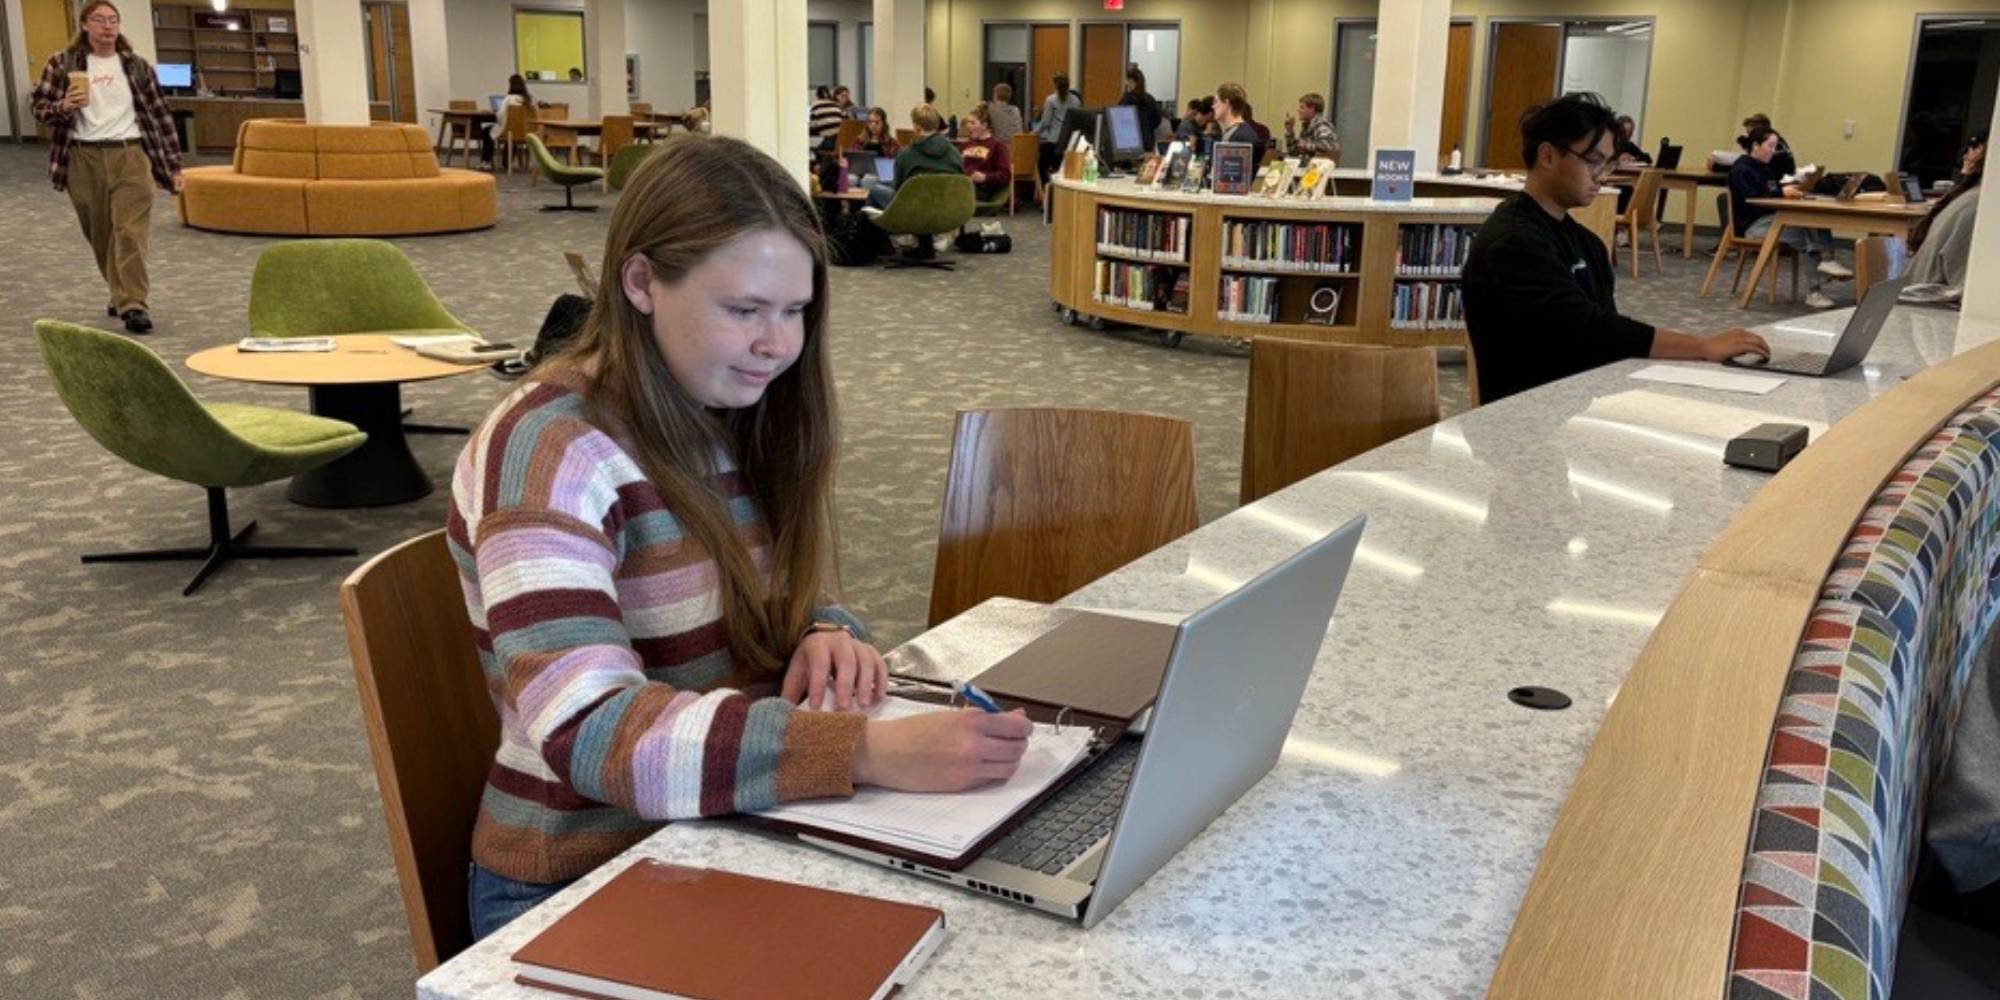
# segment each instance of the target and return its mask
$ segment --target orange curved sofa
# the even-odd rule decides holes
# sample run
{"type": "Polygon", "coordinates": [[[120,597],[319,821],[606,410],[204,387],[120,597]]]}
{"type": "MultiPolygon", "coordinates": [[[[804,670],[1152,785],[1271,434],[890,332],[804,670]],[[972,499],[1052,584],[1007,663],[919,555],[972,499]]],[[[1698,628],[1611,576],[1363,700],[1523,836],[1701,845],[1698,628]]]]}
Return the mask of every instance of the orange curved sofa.
{"type": "Polygon", "coordinates": [[[278,235],[381,236],[453,232],[491,227],[497,215],[495,178],[483,172],[440,167],[425,129],[413,124],[317,125],[298,120],[252,119],[241,125],[232,165],[188,168],[185,189],[176,200],[185,225],[223,232],[278,235]]]}

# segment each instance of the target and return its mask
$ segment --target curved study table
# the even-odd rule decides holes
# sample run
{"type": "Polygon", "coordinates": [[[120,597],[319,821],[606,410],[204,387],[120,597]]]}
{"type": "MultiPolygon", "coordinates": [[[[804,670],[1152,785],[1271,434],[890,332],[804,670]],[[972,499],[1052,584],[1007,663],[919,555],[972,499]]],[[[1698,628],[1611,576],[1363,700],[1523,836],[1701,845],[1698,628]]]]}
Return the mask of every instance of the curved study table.
{"type": "MultiPolygon", "coordinates": [[[[1791,378],[1764,396],[1633,380],[1646,361],[1616,364],[1484,407],[1391,443],[1216,520],[1073,594],[1062,605],[1189,613],[1360,512],[1370,524],[1282,757],[1272,772],[1090,932],[956,890],[716,823],[674,823],[417,983],[420,998],[532,998],[540,995],[513,984],[508,955],[593,887],[641,856],[931,904],[946,910],[951,934],[908,990],[908,997],[1296,997],[1475,996],[1491,984],[1540,858],[1612,706],[1659,621],[1734,519],[1774,479],[1721,464],[1724,440],[1762,421],[1804,422],[1816,440],[1842,418],[1916,374],[2000,335],[1951,313],[1898,309],[1866,364],[1830,379],[1791,378]],[[1507,698],[1521,684],[1554,687],[1574,700],[1566,711],[1533,711],[1507,698]]],[[[900,670],[974,674],[1064,612],[993,600],[894,652],[900,670]]],[[[1789,320],[1787,330],[1838,330],[1846,311],[1789,320]]],[[[1572,964],[1612,962],[1612,955],[1569,952],[1572,964]]],[[[1754,771],[1764,749],[1740,745],[1754,771]]],[[[1741,866],[1743,840],[1738,829],[1730,865],[1741,866]]]]}

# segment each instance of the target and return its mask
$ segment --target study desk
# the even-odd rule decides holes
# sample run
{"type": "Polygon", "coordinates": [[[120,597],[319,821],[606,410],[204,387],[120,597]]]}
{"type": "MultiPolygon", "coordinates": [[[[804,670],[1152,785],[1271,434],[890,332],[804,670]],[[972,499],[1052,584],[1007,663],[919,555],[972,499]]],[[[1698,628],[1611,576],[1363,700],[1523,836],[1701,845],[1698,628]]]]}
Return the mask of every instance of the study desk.
{"type": "Polygon", "coordinates": [[[1831,198],[1809,197],[1796,199],[1782,198],[1750,199],[1749,204],[1775,210],[1772,223],[1765,236],[1746,286],[1738,302],[1738,308],[1747,308],[1766,266],[1775,266],[1774,260],[1782,231],[1788,226],[1823,228],[1854,235],[1888,235],[1906,238],[1929,211],[1930,204],[1914,205],[1884,200],[1839,201],[1831,198]]]}
{"type": "MultiPolygon", "coordinates": [[[[1683,258],[1692,258],[1694,254],[1694,234],[1695,222],[1698,217],[1698,190],[1704,186],[1727,188],[1727,174],[1701,169],[1678,168],[1661,172],[1660,187],[1662,191],[1679,191],[1683,193],[1683,258]]],[[[1638,179],[1638,170],[1620,169],[1611,175],[1610,182],[1620,186],[1631,186],[1638,179]]]]}
{"type": "MultiPolygon", "coordinates": [[[[429,113],[439,116],[437,147],[445,151],[439,165],[448,166],[452,150],[446,145],[452,124],[456,124],[465,129],[468,135],[477,135],[476,130],[488,127],[498,121],[496,113],[489,108],[468,109],[432,108],[429,113]]],[[[460,166],[469,166],[470,158],[469,146],[460,146],[460,166]]]]}
{"type": "MultiPolygon", "coordinates": [[[[546,996],[512,984],[508,954],[597,885],[642,856],[935,905],[947,911],[949,936],[905,994],[911,999],[968,996],[1046,1000],[1050,997],[1477,997],[1492,979],[1540,853],[1609,705],[1661,615],[1712,542],[1769,477],[1720,464],[1724,440],[1756,423],[1788,419],[1819,432],[1912,373],[2000,337],[2000,329],[1941,311],[1897,308],[1866,363],[1829,380],[1793,377],[1765,396],[1637,382],[1630,373],[1654,362],[1626,361],[1482,407],[1391,443],[1216,520],[1063,599],[1062,605],[1185,613],[1205,605],[1360,512],[1371,519],[1282,756],[1273,771],[1091,931],[936,884],[711,821],[672,824],[416,984],[424,1000],[541,1000],[546,996]],[[1554,686],[1575,700],[1565,711],[1529,711],[1506,698],[1521,684],[1554,686]]],[[[893,668],[939,675],[976,673],[1059,613],[993,600],[892,652],[893,668]]],[[[1833,335],[1848,310],[1802,316],[1787,325],[1833,335]]]]}
{"type": "Polygon", "coordinates": [[[424,357],[392,343],[388,335],[356,334],[335,337],[335,352],[242,352],[232,343],[209,348],[187,358],[187,367],[201,374],[238,381],[307,387],[313,414],[353,423],[369,435],[365,444],[334,461],[294,477],[286,494],[293,502],[316,507],[365,507],[407,502],[430,494],[434,485],[410,452],[401,417],[400,384],[451,377],[481,370],[485,365],[459,365],[424,357]]]}

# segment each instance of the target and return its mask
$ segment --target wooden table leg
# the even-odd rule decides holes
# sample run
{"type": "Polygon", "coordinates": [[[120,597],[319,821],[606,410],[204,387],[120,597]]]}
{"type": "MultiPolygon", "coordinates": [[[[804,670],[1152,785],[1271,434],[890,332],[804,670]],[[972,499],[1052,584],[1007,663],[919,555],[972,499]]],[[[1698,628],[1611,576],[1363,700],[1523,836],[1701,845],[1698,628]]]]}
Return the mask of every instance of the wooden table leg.
{"type": "Polygon", "coordinates": [[[441,114],[438,132],[437,147],[448,159],[450,152],[446,137],[450,121],[450,116],[441,114]]]}
{"type": "Polygon", "coordinates": [[[1746,309],[1757,290],[1759,281],[1767,265],[1772,266],[1772,261],[1779,238],[1786,225],[1780,216],[1774,216],[1772,224],[1767,232],[1747,284],[1738,303],[1738,309],[1746,309]]]}
{"type": "Polygon", "coordinates": [[[1693,255],[1693,241],[1698,200],[1699,184],[1684,187],[1683,259],[1691,259],[1693,255]]]}

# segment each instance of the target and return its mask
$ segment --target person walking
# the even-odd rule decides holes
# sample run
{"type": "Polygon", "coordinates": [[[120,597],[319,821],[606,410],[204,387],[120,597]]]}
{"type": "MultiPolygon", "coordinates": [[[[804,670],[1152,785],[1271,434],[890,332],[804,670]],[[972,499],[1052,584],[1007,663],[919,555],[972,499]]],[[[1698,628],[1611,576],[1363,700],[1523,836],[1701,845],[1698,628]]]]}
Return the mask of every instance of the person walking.
{"type": "Polygon", "coordinates": [[[127,331],[137,334],[151,331],[146,263],[153,199],[150,181],[175,194],[184,188],[180,150],[169,111],[152,65],[134,52],[122,34],[119,10],[110,0],[90,0],[80,9],[78,34],[70,46],[50,57],[31,98],[34,117],[49,128],[49,172],[56,191],[67,191],[109,291],[109,314],[121,318],[127,331]]]}

